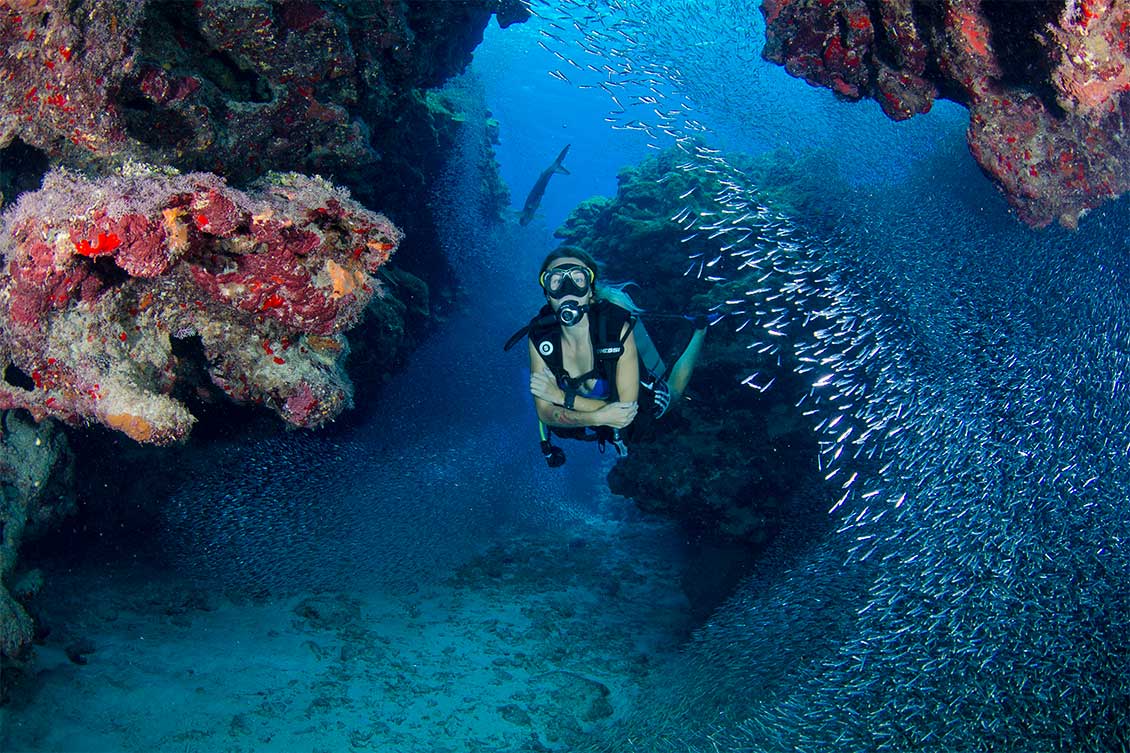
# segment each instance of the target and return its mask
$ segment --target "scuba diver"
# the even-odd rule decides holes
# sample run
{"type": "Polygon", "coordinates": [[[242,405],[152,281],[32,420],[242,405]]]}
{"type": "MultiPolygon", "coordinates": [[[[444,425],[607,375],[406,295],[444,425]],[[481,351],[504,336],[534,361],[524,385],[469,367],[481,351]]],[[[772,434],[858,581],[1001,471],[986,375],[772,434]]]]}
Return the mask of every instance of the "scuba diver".
{"type": "Polygon", "coordinates": [[[539,421],[542,452],[551,468],[565,463],[564,451],[552,444],[551,436],[600,442],[601,451],[609,443],[623,456],[627,451],[625,441],[665,414],[687,387],[704,340],[709,320],[705,317],[694,317],[695,330],[685,351],[668,371],[642,325],[638,325],[639,309],[624,290],[625,285],[597,284],[598,268],[591,256],[577,247],[563,246],[546,256],[538,277],[548,302],[531,322],[507,341],[506,351],[528,334],[531,374],[529,383],[539,421]]]}

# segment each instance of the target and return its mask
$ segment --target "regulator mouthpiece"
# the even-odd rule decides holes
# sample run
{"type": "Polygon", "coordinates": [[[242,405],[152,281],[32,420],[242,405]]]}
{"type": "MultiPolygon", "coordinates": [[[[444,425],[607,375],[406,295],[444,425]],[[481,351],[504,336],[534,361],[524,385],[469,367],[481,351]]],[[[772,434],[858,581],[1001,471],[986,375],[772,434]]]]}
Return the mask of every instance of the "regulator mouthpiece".
{"type": "Polygon", "coordinates": [[[588,305],[581,305],[571,301],[567,301],[560,306],[556,313],[557,319],[563,326],[570,327],[575,325],[582,319],[589,309],[588,305]]]}

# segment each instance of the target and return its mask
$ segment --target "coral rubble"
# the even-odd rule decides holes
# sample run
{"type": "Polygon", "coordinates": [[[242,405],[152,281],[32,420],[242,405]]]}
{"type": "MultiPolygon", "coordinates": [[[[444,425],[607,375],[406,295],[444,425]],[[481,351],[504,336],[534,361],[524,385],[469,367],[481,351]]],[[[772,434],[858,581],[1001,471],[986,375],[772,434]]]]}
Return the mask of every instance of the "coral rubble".
{"type": "Polygon", "coordinates": [[[271,174],[246,192],[233,189],[210,173],[174,174],[131,165],[118,176],[95,181],[61,169],[48,174],[40,191],[24,195],[4,217],[5,273],[1,281],[0,343],[5,368],[23,373],[26,385],[0,384],[0,408],[25,408],[37,418],[50,416],[71,422],[96,421],[142,442],[162,444],[184,438],[195,420],[184,404],[172,395],[178,380],[177,340],[199,339],[212,382],[238,402],[263,403],[295,426],[318,426],[350,404],[350,384],[340,364],[347,345],[340,333],[357,322],[379,285],[374,276],[395,249],[402,235],[385,217],[368,211],[326,181],[294,174],[271,174]]]}
{"type": "Polygon", "coordinates": [[[890,118],[900,120],[928,111],[939,96],[961,103],[970,109],[969,148],[984,171],[996,182],[1024,221],[1039,227],[1058,220],[1064,226],[1075,227],[1081,214],[1130,189],[1130,3],[1126,0],[1080,0],[1036,2],[1022,5],[986,0],[945,0],[936,4],[906,0],[765,0],[761,7],[766,20],[765,57],[812,84],[827,87],[845,99],[874,98],[890,118]]]}

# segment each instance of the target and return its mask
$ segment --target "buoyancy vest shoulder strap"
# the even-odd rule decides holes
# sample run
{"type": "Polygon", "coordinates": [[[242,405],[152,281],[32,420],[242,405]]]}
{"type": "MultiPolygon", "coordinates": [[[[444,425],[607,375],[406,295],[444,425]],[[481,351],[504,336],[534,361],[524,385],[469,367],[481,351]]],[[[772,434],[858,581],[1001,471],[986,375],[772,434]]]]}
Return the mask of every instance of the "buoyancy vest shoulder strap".
{"type": "Polygon", "coordinates": [[[528,328],[529,340],[555,376],[560,377],[564,372],[561,350],[561,331],[551,307],[545,305],[531,322],[528,328]]]}
{"type": "Polygon", "coordinates": [[[617,360],[624,351],[624,344],[635,323],[635,318],[631,313],[617,305],[610,302],[601,300],[597,302],[595,306],[597,313],[592,322],[592,329],[594,353],[594,360],[617,360]],[[630,324],[626,332],[621,334],[625,324],[630,324]]]}

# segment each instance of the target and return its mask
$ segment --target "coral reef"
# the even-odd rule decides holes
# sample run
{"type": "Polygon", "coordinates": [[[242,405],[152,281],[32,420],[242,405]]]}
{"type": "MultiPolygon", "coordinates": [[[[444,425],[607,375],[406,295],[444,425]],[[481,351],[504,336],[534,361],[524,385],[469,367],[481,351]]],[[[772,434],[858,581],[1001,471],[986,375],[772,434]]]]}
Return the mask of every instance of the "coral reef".
{"type": "Polygon", "coordinates": [[[961,103],[970,109],[969,148],[981,167],[1002,190],[1023,220],[1039,227],[1054,221],[1075,228],[1081,214],[1130,189],[1130,3],[1125,0],[1078,0],[1029,3],[1022,10],[1009,3],[969,0],[924,3],[911,0],[764,0],[767,39],[763,56],[812,84],[827,87],[844,99],[874,98],[889,117],[898,121],[929,110],[938,96],[961,103]]]}
{"type": "Polygon", "coordinates": [[[0,389],[0,408],[27,408],[38,420],[48,415],[70,422],[95,421],[143,442],[162,444],[184,438],[195,420],[185,405],[174,397],[180,360],[173,344],[193,339],[199,342],[211,381],[235,401],[265,404],[294,426],[317,426],[331,419],[350,403],[350,383],[340,364],[347,347],[341,332],[355,324],[380,285],[373,276],[396,248],[402,234],[384,217],[368,211],[326,181],[294,174],[271,174],[246,192],[233,189],[215,175],[200,173],[182,175],[131,164],[120,175],[95,181],[61,169],[48,174],[40,191],[25,195],[4,215],[5,273],[0,291],[4,305],[0,336],[7,381],[0,389]],[[24,378],[11,377],[13,366],[24,378]]]}
{"type": "Polygon", "coordinates": [[[35,594],[42,576],[36,572],[20,573],[16,567],[22,539],[43,533],[62,516],[72,511],[74,506],[73,478],[70,450],[65,436],[48,423],[38,424],[31,422],[17,412],[0,412],[0,551],[0,657],[18,658],[34,638],[34,624],[20,602],[35,594]]]}
{"type": "MultiPolygon", "coordinates": [[[[772,391],[762,392],[741,384],[744,376],[775,359],[748,349],[746,340],[725,320],[710,330],[686,399],[633,445],[627,457],[619,460],[608,476],[613,492],[632,497],[643,510],[677,518],[693,535],[721,536],[747,545],[747,551],[758,551],[785,528],[826,508],[828,502],[812,459],[817,453],[814,438],[794,407],[804,386],[782,380],[772,391]]],[[[604,280],[638,282],[630,291],[637,303],[658,316],[642,315],[642,322],[669,365],[690,336],[691,325],[676,314],[706,311],[749,288],[749,272],[730,281],[708,280],[710,270],[688,256],[688,249],[707,234],[681,242],[695,231],[684,231],[669,219],[685,212],[706,212],[720,186],[715,175],[680,171],[675,166],[685,158],[681,151],[670,150],[620,173],[616,198],[593,198],[579,206],[556,233],[567,243],[587,249],[601,263],[604,280]]],[[[802,190],[794,185],[808,176],[826,174],[808,161],[781,154],[741,163],[744,172],[764,185],[779,205],[805,209],[815,218],[818,212],[806,202],[818,192],[802,190]]]]}

